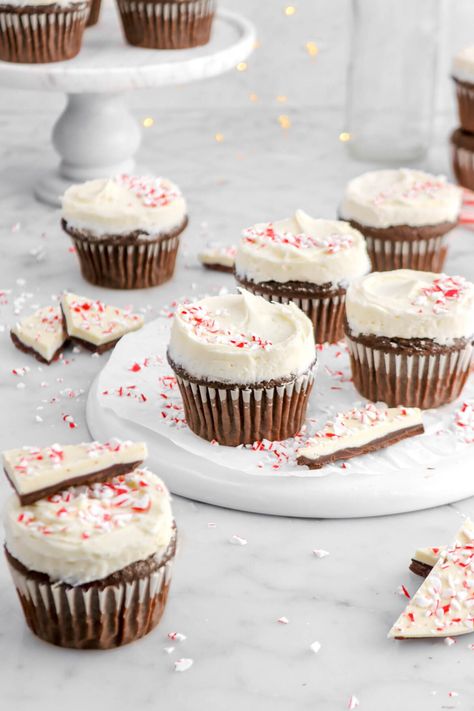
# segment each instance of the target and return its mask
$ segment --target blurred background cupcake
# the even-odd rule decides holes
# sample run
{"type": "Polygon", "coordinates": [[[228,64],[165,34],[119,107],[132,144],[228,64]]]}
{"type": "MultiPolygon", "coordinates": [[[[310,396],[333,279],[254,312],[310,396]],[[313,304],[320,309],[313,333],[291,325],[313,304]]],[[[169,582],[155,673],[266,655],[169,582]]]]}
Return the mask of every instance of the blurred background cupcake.
{"type": "Polygon", "coordinates": [[[375,402],[382,401],[391,406],[405,405],[426,409],[440,406],[453,400],[459,396],[467,379],[472,359],[474,336],[474,285],[462,277],[410,270],[396,270],[391,272],[375,272],[352,283],[348,289],[346,303],[346,339],[348,344],[354,385],[363,396],[375,402]]]}
{"type": "Polygon", "coordinates": [[[216,7],[216,0],[117,0],[125,36],[128,43],[135,46],[156,49],[178,49],[189,48],[207,44],[210,38],[211,29],[216,7]]]}
{"type": "Polygon", "coordinates": [[[457,187],[450,184],[442,177],[415,170],[402,168],[397,170],[381,170],[366,173],[350,181],[347,186],[340,209],[340,216],[364,234],[373,270],[384,271],[403,268],[437,272],[441,271],[447,254],[446,234],[457,225],[462,203],[462,191],[457,187]]]}
{"type": "Polygon", "coordinates": [[[174,317],[168,351],[168,360],[176,375],[184,406],[187,424],[194,433],[207,440],[230,446],[236,446],[262,440],[283,440],[296,434],[304,422],[309,397],[313,384],[316,353],[312,324],[305,314],[293,304],[283,305],[270,303],[243,290],[239,293],[205,298],[192,304],[179,306],[174,317]]]}
{"type": "Polygon", "coordinates": [[[454,56],[452,70],[452,77],[455,84],[458,107],[459,118],[462,130],[474,133],[474,46],[470,46],[462,50],[454,56]]]}
{"type": "Polygon", "coordinates": [[[7,0],[0,4],[0,60],[19,63],[46,63],[67,60],[77,55],[81,47],[83,34],[89,14],[91,0],[58,0],[54,3],[49,0],[7,0]]]}
{"type": "Polygon", "coordinates": [[[91,4],[89,13],[86,26],[89,27],[94,26],[98,22],[100,14],[101,6],[101,0],[91,0],[91,4]]]}
{"type": "Polygon", "coordinates": [[[169,180],[159,177],[140,177],[122,175],[109,179],[98,179],[70,187],[63,196],[62,217],[62,227],[71,237],[75,246],[84,278],[91,283],[109,288],[130,289],[156,286],[170,279],[174,271],[180,235],[188,223],[186,203],[178,187],[169,180]]]}
{"type": "Polygon", "coordinates": [[[332,220],[315,219],[298,209],[292,218],[271,223],[258,224],[244,231],[237,250],[235,272],[238,283],[246,289],[271,301],[282,303],[293,303],[303,310],[313,323],[316,344],[333,343],[344,337],[344,308],[346,288],[351,279],[362,276],[371,270],[363,235],[345,222],[332,220]]]}

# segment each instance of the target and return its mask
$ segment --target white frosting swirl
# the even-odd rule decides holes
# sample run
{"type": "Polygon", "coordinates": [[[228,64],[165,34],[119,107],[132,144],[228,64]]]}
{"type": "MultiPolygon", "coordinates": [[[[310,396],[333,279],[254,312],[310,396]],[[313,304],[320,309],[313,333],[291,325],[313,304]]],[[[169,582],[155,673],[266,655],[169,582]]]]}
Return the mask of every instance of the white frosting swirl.
{"type": "Polygon", "coordinates": [[[350,181],[347,185],[340,212],[343,219],[356,221],[365,226],[377,228],[405,225],[414,227],[439,224],[445,222],[457,222],[462,204],[462,190],[456,186],[448,183],[443,176],[436,176],[417,170],[401,168],[397,170],[380,170],[366,173],[350,181]]]}
{"type": "Polygon", "coordinates": [[[407,338],[429,338],[443,345],[450,345],[455,338],[468,338],[474,335],[474,285],[461,277],[451,277],[441,274],[409,270],[395,270],[387,272],[375,272],[353,282],[348,289],[346,297],[346,311],[348,324],[354,335],[363,334],[372,334],[376,336],[407,338]]]}
{"type": "Polygon", "coordinates": [[[313,329],[310,319],[294,304],[282,305],[269,302],[242,289],[240,294],[207,297],[193,304],[178,307],[172,326],[169,355],[174,362],[196,378],[238,385],[246,385],[296,376],[306,371],[316,359],[313,329]]]}
{"type": "Polygon", "coordinates": [[[144,232],[143,237],[155,238],[160,235],[169,233],[181,226],[186,218],[187,210],[186,203],[178,187],[169,180],[159,177],[140,177],[121,175],[108,179],[97,179],[69,187],[64,194],[62,201],[62,215],[70,227],[87,231],[98,238],[108,235],[127,235],[135,231],[144,232]]]}
{"type": "Polygon", "coordinates": [[[346,222],[332,220],[314,219],[301,210],[297,210],[292,218],[272,223],[258,224],[244,231],[236,255],[236,272],[238,276],[257,282],[275,281],[282,283],[290,281],[300,281],[315,284],[333,283],[338,284],[366,274],[370,269],[370,262],[366,249],[364,237],[346,222]]]}
{"type": "Polygon", "coordinates": [[[29,569],[47,574],[52,580],[77,585],[101,579],[135,562],[143,560],[156,553],[163,554],[171,539],[173,522],[168,491],[161,480],[149,472],[137,469],[132,473],[114,478],[109,482],[88,486],[72,487],[62,492],[27,506],[21,506],[17,497],[13,495],[8,501],[5,518],[6,547],[13,556],[29,569]]]}
{"type": "Polygon", "coordinates": [[[463,49],[455,55],[452,67],[452,76],[461,81],[474,84],[474,46],[470,46],[463,49]]]}

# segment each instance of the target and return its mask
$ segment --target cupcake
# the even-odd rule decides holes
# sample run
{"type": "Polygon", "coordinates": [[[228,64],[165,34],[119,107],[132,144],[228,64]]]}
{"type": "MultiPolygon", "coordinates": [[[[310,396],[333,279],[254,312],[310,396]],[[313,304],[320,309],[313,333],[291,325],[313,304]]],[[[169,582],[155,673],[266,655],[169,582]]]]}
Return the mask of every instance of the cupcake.
{"type": "Polygon", "coordinates": [[[246,289],[269,300],[285,304],[291,302],[303,310],[313,323],[316,344],[336,342],[344,337],[344,308],[347,285],[354,278],[362,276],[371,269],[363,236],[346,222],[312,218],[301,210],[297,210],[293,218],[272,223],[258,224],[244,231],[236,255],[235,273],[238,283],[246,289]]]}
{"type": "Polygon", "coordinates": [[[456,129],[451,136],[452,160],[453,169],[457,182],[462,186],[470,190],[474,190],[474,134],[471,134],[461,129],[456,129]]]}
{"type": "Polygon", "coordinates": [[[89,27],[96,25],[99,19],[100,12],[101,6],[101,0],[92,0],[86,26],[89,27]]]}
{"type": "Polygon", "coordinates": [[[77,55],[81,47],[83,34],[89,14],[91,0],[58,0],[54,2],[46,0],[7,0],[0,4],[0,60],[18,63],[46,63],[67,60],[77,55]]]}
{"type": "MultiPolygon", "coordinates": [[[[176,532],[171,511],[169,495],[163,483],[147,470],[134,469],[101,482],[60,487],[60,475],[70,481],[70,473],[66,472],[60,456],[62,449],[59,445],[44,449],[26,448],[4,453],[5,462],[22,477],[45,477],[55,481],[59,490],[47,496],[38,491],[40,498],[23,506],[17,493],[8,501],[5,513],[5,554],[27,624],[35,635],[55,645],[79,649],[110,649],[134,641],[151,631],[159,622],[167,600],[172,564],[176,548],[176,532]]],[[[88,460],[96,462],[112,445],[90,444],[76,447],[90,449],[88,460]]]]}
{"type": "Polygon", "coordinates": [[[216,7],[216,0],[117,0],[125,37],[128,43],[135,46],[154,49],[184,49],[204,45],[209,42],[212,24],[216,7]]]}
{"type": "Polygon", "coordinates": [[[391,272],[375,272],[353,282],[348,289],[346,301],[346,337],[348,345],[354,385],[363,396],[375,402],[382,401],[391,407],[401,405],[426,409],[440,406],[453,400],[459,396],[467,379],[472,358],[474,335],[474,285],[461,277],[411,270],[396,270],[391,272]]]}
{"type": "Polygon", "coordinates": [[[373,269],[377,271],[386,271],[403,268],[440,272],[447,254],[446,234],[456,226],[461,208],[462,196],[460,189],[450,184],[442,177],[437,177],[417,170],[399,169],[377,171],[366,173],[350,181],[346,189],[340,211],[342,218],[347,220],[366,237],[367,246],[373,269]]]}
{"type": "Polygon", "coordinates": [[[459,119],[463,130],[474,133],[474,45],[460,51],[454,58],[452,69],[452,77],[455,83],[458,106],[459,119]]]}
{"type": "Polygon", "coordinates": [[[160,177],[135,177],[127,175],[121,175],[110,179],[98,179],[70,187],[64,194],[62,204],[62,227],[71,237],[78,255],[83,276],[90,283],[110,288],[130,289],[156,286],[170,279],[174,271],[180,235],[188,223],[186,203],[178,187],[168,180],[160,177]]]}
{"type": "Polygon", "coordinates": [[[242,289],[239,294],[209,297],[190,305],[179,306],[174,317],[168,351],[168,361],[176,375],[183,402],[187,424],[194,433],[207,440],[230,446],[252,443],[263,439],[282,440],[295,435],[303,424],[313,382],[316,357],[312,323],[305,314],[292,303],[285,305],[271,303],[242,289]]]}

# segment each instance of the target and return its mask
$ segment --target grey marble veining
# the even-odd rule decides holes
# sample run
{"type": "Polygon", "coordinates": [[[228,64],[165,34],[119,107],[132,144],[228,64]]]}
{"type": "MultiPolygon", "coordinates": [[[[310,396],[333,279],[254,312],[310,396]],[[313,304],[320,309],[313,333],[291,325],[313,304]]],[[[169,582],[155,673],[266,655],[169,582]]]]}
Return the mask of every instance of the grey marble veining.
{"type": "MultiPolygon", "coordinates": [[[[334,711],[345,709],[352,694],[359,698],[361,711],[472,709],[474,694],[472,636],[463,636],[450,648],[441,640],[412,643],[389,642],[385,635],[405,603],[396,591],[401,582],[413,593],[419,581],[407,569],[413,548],[449,541],[464,516],[474,512],[473,500],[429,511],[383,518],[344,521],[287,519],[234,512],[175,498],[174,508],[180,532],[180,548],[167,612],[159,628],[143,641],[107,654],[56,649],[34,638],[25,626],[5,564],[0,560],[0,706],[17,711],[45,711],[58,705],[71,711],[173,710],[334,711]],[[183,674],[173,672],[175,658],[192,657],[195,665],[183,674]],[[181,631],[188,639],[175,645],[166,638],[169,631],[181,631]],[[248,540],[246,547],[229,544],[234,533],[248,540]],[[331,553],[320,560],[311,553],[315,547],[331,553]],[[309,649],[314,640],[322,644],[318,655],[309,649]],[[290,621],[285,625],[276,621],[283,616],[290,621]]],[[[189,198],[191,218],[175,278],[168,285],[143,292],[109,292],[83,283],[67,239],[57,227],[57,213],[33,201],[29,189],[49,158],[44,138],[53,116],[44,113],[36,123],[22,115],[0,118],[0,289],[12,291],[0,297],[0,364],[0,447],[87,439],[84,418],[85,390],[108,356],[68,353],[68,364],[43,367],[13,348],[8,339],[8,325],[33,305],[46,303],[64,287],[124,305],[132,304],[150,318],[174,298],[232,285],[231,277],[203,271],[196,264],[194,253],[208,239],[232,243],[242,226],[287,213],[298,206],[323,216],[334,216],[345,180],[368,167],[350,161],[338,139],[340,114],[296,112],[290,130],[282,131],[273,112],[251,107],[244,112],[164,112],[155,128],[147,133],[141,155],[142,163],[176,180],[189,198]],[[10,371],[26,365],[31,370],[21,378],[10,371]],[[71,414],[78,426],[71,430],[62,418],[71,414]],[[221,144],[213,139],[218,131],[225,137],[221,144]]],[[[463,272],[472,252],[472,233],[457,232],[447,270],[463,272]]],[[[447,171],[447,149],[441,138],[426,164],[434,172],[447,171]]],[[[1,496],[7,496],[7,487],[2,481],[1,496]]],[[[166,464],[160,473],[166,480],[166,464]]]]}

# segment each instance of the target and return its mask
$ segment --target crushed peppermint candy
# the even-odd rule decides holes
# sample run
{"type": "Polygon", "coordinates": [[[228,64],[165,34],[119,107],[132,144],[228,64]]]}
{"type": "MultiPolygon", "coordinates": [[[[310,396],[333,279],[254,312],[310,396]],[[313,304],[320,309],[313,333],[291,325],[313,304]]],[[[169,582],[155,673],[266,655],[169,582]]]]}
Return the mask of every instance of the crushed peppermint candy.
{"type": "Polygon", "coordinates": [[[277,231],[272,223],[268,223],[263,226],[255,226],[245,229],[242,234],[243,242],[254,245],[259,248],[265,248],[271,244],[285,246],[300,250],[311,249],[317,249],[322,250],[327,254],[331,255],[352,247],[354,243],[354,239],[352,235],[348,233],[339,233],[335,232],[324,237],[318,237],[304,233],[295,234],[287,231],[277,231]]]}
{"type": "Polygon", "coordinates": [[[179,632],[169,632],[167,636],[172,641],[177,641],[179,642],[184,641],[188,638],[183,634],[179,632]]]}
{"type": "Polygon", "coordinates": [[[313,651],[316,655],[320,650],[322,645],[321,644],[319,641],[314,641],[310,646],[311,651],[313,651]]]}
{"type": "Polygon", "coordinates": [[[448,312],[451,305],[455,304],[467,290],[469,286],[469,282],[463,277],[459,276],[449,276],[441,274],[435,278],[430,286],[420,288],[418,294],[412,299],[411,304],[416,308],[416,312],[422,315],[428,313],[439,315],[448,312]]]}
{"type": "Polygon", "coordinates": [[[400,191],[400,186],[395,185],[391,188],[380,192],[371,200],[374,205],[383,205],[385,202],[393,200],[404,202],[415,202],[421,198],[438,199],[440,191],[446,190],[447,184],[443,178],[435,178],[426,180],[415,180],[409,188],[403,187],[400,191]]]}
{"type": "Polygon", "coordinates": [[[330,555],[331,554],[327,551],[322,549],[313,549],[313,554],[316,558],[321,559],[330,555]]]}
{"type": "Polygon", "coordinates": [[[181,197],[181,193],[177,187],[168,181],[161,177],[146,176],[142,177],[121,174],[115,178],[116,183],[132,192],[142,202],[143,206],[152,208],[165,207],[177,199],[181,197]]]}
{"type": "Polygon", "coordinates": [[[247,545],[247,539],[243,538],[238,535],[234,534],[230,539],[229,542],[234,545],[238,545],[243,546],[247,545]]]}
{"type": "Polygon", "coordinates": [[[470,402],[463,402],[460,408],[454,413],[454,427],[457,437],[465,443],[470,444],[474,442],[474,405],[470,402]]]}
{"type": "Polygon", "coordinates": [[[174,662],[174,668],[176,672],[184,672],[188,670],[193,666],[194,660],[190,658],[180,658],[174,662]]]}
{"type": "Polygon", "coordinates": [[[279,618],[278,618],[277,622],[285,625],[289,623],[289,619],[284,616],[283,616],[279,618]]]}
{"type": "Polygon", "coordinates": [[[359,700],[355,695],[351,695],[349,699],[347,707],[350,711],[354,711],[354,709],[358,708],[360,704],[359,700]]]}
{"type": "Polygon", "coordinates": [[[223,326],[201,305],[190,305],[179,308],[178,314],[184,322],[190,326],[195,336],[207,343],[212,344],[219,344],[226,345],[245,350],[256,350],[260,349],[267,350],[273,345],[271,341],[264,339],[257,335],[240,333],[236,330],[230,329],[223,326]]]}

